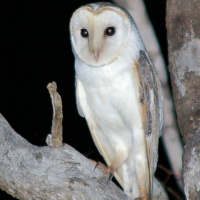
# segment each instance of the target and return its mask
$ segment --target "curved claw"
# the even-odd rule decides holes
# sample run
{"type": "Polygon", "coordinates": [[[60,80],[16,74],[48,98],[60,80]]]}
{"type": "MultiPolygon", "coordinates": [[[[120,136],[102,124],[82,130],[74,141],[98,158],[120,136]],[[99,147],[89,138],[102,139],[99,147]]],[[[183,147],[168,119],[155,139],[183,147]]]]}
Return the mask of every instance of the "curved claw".
{"type": "Polygon", "coordinates": [[[99,164],[100,166],[100,162],[97,162],[94,169],[95,172],[95,170],[98,166],[99,164]]]}
{"type": "Polygon", "coordinates": [[[109,181],[111,181],[114,175],[114,173],[110,173],[107,183],[108,185],[109,181]]]}

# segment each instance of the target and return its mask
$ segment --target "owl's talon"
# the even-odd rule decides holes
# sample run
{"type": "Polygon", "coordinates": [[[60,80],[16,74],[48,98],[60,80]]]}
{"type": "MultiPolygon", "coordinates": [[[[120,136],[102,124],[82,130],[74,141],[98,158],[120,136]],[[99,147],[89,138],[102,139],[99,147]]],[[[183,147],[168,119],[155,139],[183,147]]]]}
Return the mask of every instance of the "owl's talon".
{"type": "Polygon", "coordinates": [[[107,183],[108,185],[109,181],[111,181],[114,175],[114,173],[110,173],[107,183]]]}
{"type": "Polygon", "coordinates": [[[95,170],[98,166],[99,164],[100,166],[100,162],[97,162],[94,168],[94,172],[95,170]]]}

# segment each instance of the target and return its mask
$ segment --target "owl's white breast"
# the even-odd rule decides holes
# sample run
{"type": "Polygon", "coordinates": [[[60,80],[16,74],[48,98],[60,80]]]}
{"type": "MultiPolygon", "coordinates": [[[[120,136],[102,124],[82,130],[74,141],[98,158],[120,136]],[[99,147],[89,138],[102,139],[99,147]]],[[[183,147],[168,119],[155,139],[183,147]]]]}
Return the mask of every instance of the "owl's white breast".
{"type": "Polygon", "coordinates": [[[119,143],[124,143],[120,146],[124,145],[131,149],[132,141],[131,135],[134,131],[139,133],[142,128],[142,123],[138,103],[139,96],[138,91],[138,78],[136,73],[133,73],[134,63],[137,58],[137,53],[131,55],[124,52],[116,61],[111,64],[99,67],[88,66],[82,62],[77,58],[75,62],[76,75],[82,84],[86,95],[88,109],[90,110],[90,114],[95,121],[95,126],[100,127],[112,144],[115,149],[119,143]],[[135,130],[139,128],[140,130],[135,130]]]}

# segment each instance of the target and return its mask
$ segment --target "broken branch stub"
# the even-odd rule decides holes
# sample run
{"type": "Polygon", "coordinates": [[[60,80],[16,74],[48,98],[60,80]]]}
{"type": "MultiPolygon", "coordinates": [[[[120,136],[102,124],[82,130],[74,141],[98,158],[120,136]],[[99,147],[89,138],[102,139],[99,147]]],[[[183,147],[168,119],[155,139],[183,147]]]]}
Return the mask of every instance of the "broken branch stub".
{"type": "Polygon", "coordinates": [[[53,116],[52,123],[51,134],[48,135],[46,139],[46,144],[47,142],[48,146],[55,147],[59,147],[63,145],[63,130],[62,123],[63,119],[62,102],[61,98],[58,92],[57,91],[57,86],[56,82],[52,81],[54,82],[48,84],[47,87],[48,91],[49,91],[52,103],[53,109],[53,116]]]}

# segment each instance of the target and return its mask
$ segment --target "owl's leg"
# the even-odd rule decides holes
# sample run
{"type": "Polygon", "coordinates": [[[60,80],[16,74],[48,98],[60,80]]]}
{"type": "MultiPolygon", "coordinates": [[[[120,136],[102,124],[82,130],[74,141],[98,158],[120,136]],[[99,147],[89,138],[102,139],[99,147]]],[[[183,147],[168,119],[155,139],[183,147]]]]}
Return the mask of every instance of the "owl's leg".
{"type": "Polygon", "coordinates": [[[108,167],[108,171],[112,173],[113,173],[123,164],[125,160],[124,159],[124,152],[118,152],[116,155],[115,159],[114,160],[110,166],[108,167]]]}
{"type": "Polygon", "coordinates": [[[125,152],[121,151],[117,153],[115,158],[113,162],[112,162],[110,166],[106,167],[105,165],[100,162],[96,162],[96,164],[94,170],[94,172],[97,167],[101,169],[105,174],[110,174],[109,180],[112,179],[114,172],[124,163],[126,159],[124,159],[126,155],[125,156],[125,152]]]}
{"type": "Polygon", "coordinates": [[[125,151],[119,151],[118,153],[117,151],[115,158],[111,164],[111,165],[107,167],[100,162],[97,162],[94,169],[94,172],[97,167],[98,167],[106,174],[110,174],[109,179],[110,180],[111,180],[115,171],[125,162],[127,158],[127,153],[126,155],[125,151]]]}
{"type": "Polygon", "coordinates": [[[106,172],[110,174],[109,179],[108,181],[112,179],[113,176],[115,171],[128,159],[129,153],[127,148],[124,148],[120,149],[120,150],[116,152],[116,155],[110,166],[109,165],[106,171],[108,171],[106,172]]]}

